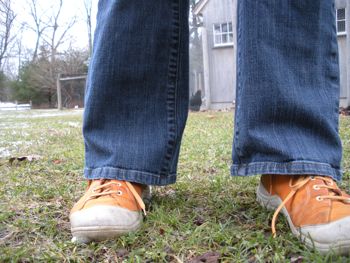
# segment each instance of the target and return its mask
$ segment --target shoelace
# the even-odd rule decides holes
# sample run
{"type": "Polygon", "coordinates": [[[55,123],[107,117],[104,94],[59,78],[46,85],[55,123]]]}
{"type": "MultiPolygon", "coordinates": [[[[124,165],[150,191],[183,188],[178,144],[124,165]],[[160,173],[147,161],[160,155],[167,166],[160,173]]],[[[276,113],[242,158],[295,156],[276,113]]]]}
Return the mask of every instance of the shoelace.
{"type": "Polygon", "coordinates": [[[331,178],[318,176],[309,176],[305,177],[300,177],[294,185],[292,177],[289,182],[289,186],[292,190],[278,207],[274,213],[271,225],[273,237],[276,237],[276,221],[279,214],[282,209],[289,200],[294,196],[296,192],[304,186],[311,180],[322,179],[326,184],[318,185],[314,185],[314,189],[317,190],[323,188],[329,189],[332,194],[319,196],[315,197],[320,201],[327,199],[336,200],[348,203],[350,203],[350,198],[344,195],[344,194],[336,185],[331,178]]]}
{"type": "MultiPolygon", "coordinates": [[[[106,189],[110,189],[110,186],[114,185],[118,187],[122,187],[122,184],[118,182],[109,181],[105,183],[102,182],[100,186],[98,186],[93,189],[94,194],[92,194],[86,201],[85,199],[85,203],[90,200],[94,198],[96,198],[102,196],[114,194],[121,196],[123,194],[122,191],[118,190],[114,190],[104,191],[102,191],[106,189]],[[103,190],[101,191],[102,192],[97,192],[98,190],[103,190]]],[[[133,185],[129,182],[125,181],[125,183],[128,189],[131,192],[137,203],[142,210],[144,214],[146,216],[146,212],[145,205],[142,199],[135,189],[133,185]]]]}

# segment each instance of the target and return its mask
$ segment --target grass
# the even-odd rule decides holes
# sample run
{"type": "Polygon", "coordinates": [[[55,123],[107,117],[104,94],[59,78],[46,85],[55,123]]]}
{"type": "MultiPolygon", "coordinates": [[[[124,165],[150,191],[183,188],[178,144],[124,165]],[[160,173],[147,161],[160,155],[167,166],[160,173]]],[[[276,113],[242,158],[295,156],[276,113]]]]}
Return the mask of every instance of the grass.
{"type": "MultiPolygon", "coordinates": [[[[271,238],[270,225],[272,213],[261,208],[255,201],[255,190],[259,177],[233,178],[229,176],[233,122],[232,113],[228,112],[191,113],[189,119],[184,138],[180,160],[178,180],[176,184],[155,189],[153,200],[143,226],[139,232],[130,234],[116,240],[85,245],[77,245],[70,242],[71,238],[68,216],[70,208],[83,192],[86,184],[82,178],[83,158],[83,142],[81,134],[81,123],[82,119],[80,111],[31,111],[17,114],[0,112],[0,262],[349,262],[350,258],[343,258],[332,255],[322,256],[316,252],[301,245],[297,239],[290,234],[285,220],[281,216],[278,222],[278,235],[276,239],[271,238]],[[9,163],[8,159],[12,156],[23,156],[32,154],[41,155],[41,159],[30,162],[26,161],[9,163]]],[[[341,117],[341,131],[344,147],[344,165],[345,175],[341,187],[349,191],[350,151],[350,118],[341,117]]]]}

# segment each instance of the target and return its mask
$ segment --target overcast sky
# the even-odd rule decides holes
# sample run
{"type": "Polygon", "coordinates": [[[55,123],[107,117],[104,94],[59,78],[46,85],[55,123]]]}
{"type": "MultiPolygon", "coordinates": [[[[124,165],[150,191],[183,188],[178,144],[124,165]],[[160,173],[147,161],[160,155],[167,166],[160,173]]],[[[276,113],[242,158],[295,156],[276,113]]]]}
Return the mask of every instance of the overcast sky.
{"type": "MultiPolygon", "coordinates": [[[[84,48],[88,46],[87,28],[84,20],[85,18],[84,0],[64,0],[62,12],[60,22],[62,24],[69,22],[75,15],[78,21],[75,25],[71,30],[70,33],[73,46],[79,48],[84,48]]],[[[24,22],[33,23],[30,15],[30,11],[29,6],[27,3],[28,0],[11,0],[11,4],[13,5],[13,8],[17,14],[17,25],[18,25],[24,22]]],[[[37,0],[39,5],[39,12],[45,12],[46,16],[50,16],[53,12],[54,9],[53,6],[58,4],[58,0],[37,0]]],[[[35,44],[35,33],[27,29],[23,34],[23,42],[26,47],[30,48],[34,48],[35,44]]],[[[92,0],[93,6],[93,12],[92,16],[93,20],[93,27],[95,27],[95,21],[97,10],[97,4],[98,0],[92,0]]],[[[64,48],[70,43],[67,42],[63,48],[64,48]]]]}

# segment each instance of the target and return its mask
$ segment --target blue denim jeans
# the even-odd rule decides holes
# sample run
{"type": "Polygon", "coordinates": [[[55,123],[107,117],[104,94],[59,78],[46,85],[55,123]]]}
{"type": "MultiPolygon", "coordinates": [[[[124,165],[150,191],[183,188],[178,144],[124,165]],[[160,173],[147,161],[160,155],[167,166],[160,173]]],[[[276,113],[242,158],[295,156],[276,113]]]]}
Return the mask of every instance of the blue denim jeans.
{"type": "MultiPolygon", "coordinates": [[[[232,175],[277,174],[318,174],[340,179],[341,145],[338,133],[339,77],[337,44],[333,1],[327,0],[238,0],[237,91],[233,150],[232,175]]],[[[94,44],[94,50],[89,71],[86,94],[83,131],[85,142],[85,177],[89,179],[103,178],[124,180],[153,185],[163,185],[175,182],[181,140],[188,113],[188,40],[188,0],[160,0],[144,1],[122,0],[100,0],[94,44]]]]}

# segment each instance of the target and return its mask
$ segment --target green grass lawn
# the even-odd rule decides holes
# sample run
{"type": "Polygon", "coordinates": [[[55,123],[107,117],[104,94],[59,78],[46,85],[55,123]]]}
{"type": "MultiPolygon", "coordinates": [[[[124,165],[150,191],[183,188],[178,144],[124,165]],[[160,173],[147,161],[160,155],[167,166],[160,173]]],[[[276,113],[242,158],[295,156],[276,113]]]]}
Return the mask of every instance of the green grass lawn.
{"type": "MultiPolygon", "coordinates": [[[[331,255],[323,256],[301,245],[295,237],[290,234],[285,219],[280,217],[277,225],[279,237],[272,239],[270,231],[270,224],[272,213],[264,210],[255,202],[255,191],[258,181],[258,177],[233,178],[229,176],[233,122],[232,113],[214,112],[194,113],[190,114],[183,142],[179,166],[178,182],[173,185],[155,188],[153,200],[141,230],[112,241],[82,245],[72,244],[68,217],[70,209],[75,201],[82,195],[86,184],[82,177],[83,161],[83,142],[81,133],[82,111],[33,111],[27,112],[0,112],[0,262],[208,262],[349,262],[350,258],[342,258],[331,255]],[[42,156],[39,160],[8,163],[9,158],[36,154],[42,156]]],[[[349,191],[350,151],[350,118],[341,117],[341,135],[344,146],[344,165],[345,175],[341,187],[349,191]]]]}

